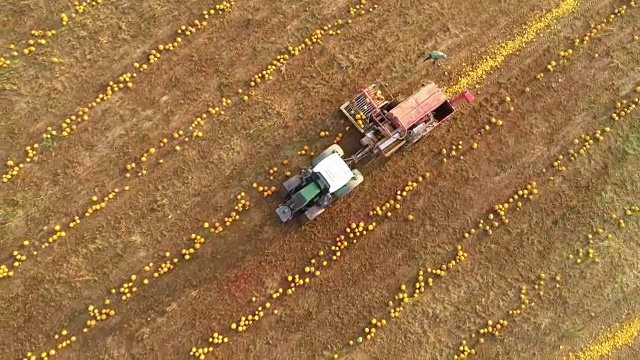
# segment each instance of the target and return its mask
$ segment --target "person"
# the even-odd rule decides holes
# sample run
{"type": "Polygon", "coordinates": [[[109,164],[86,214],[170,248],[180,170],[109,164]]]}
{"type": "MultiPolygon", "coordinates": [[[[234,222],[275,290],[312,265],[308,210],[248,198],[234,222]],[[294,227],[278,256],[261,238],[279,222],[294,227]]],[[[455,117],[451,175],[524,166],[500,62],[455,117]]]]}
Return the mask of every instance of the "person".
{"type": "Polygon", "coordinates": [[[425,62],[429,60],[433,60],[433,64],[436,64],[438,60],[446,59],[447,55],[439,51],[429,51],[431,52],[427,52],[423,62],[425,62]]]}

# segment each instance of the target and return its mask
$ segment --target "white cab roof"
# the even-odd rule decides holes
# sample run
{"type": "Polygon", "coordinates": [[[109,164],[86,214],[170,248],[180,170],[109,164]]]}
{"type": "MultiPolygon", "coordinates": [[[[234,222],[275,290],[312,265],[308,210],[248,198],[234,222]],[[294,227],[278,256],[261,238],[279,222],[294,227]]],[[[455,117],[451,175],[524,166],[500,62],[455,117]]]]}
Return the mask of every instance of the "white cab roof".
{"type": "Polygon", "coordinates": [[[313,168],[313,172],[320,173],[330,185],[329,192],[332,193],[336,191],[346,184],[353,176],[353,172],[338,153],[333,153],[324,159],[317,165],[313,168]]]}

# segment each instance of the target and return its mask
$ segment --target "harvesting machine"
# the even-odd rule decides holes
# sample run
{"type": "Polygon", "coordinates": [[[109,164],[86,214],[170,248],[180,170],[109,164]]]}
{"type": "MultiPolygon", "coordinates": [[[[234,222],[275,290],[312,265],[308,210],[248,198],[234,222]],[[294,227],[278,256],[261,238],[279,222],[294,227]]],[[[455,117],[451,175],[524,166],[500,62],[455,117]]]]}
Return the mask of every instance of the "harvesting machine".
{"type": "Polygon", "coordinates": [[[301,174],[296,175],[283,182],[283,190],[285,194],[285,202],[276,209],[276,213],[283,223],[292,219],[296,213],[304,212],[308,220],[312,220],[322,213],[335,199],[344,197],[352,191],[364,180],[359,170],[351,168],[367,156],[373,159],[381,157],[387,158],[401,148],[414,144],[436,127],[446,121],[455,111],[454,106],[461,101],[473,102],[474,96],[467,90],[449,100],[434,83],[428,83],[408,98],[392,97],[384,84],[374,84],[358,92],[351,101],[345,103],[339,108],[363,136],[360,141],[361,147],[353,156],[345,158],[343,149],[335,143],[313,159],[310,167],[302,170],[301,174]]]}
{"type": "Polygon", "coordinates": [[[433,83],[428,83],[406,99],[399,96],[395,97],[391,95],[384,84],[374,84],[358,92],[351,101],[344,103],[340,108],[343,113],[363,136],[360,141],[361,147],[348,161],[354,164],[369,156],[373,158],[380,157],[388,158],[400,148],[411,146],[439,125],[445,122],[455,111],[456,104],[462,101],[470,103],[474,100],[473,94],[466,90],[449,100],[444,94],[440,88],[433,83]]]}

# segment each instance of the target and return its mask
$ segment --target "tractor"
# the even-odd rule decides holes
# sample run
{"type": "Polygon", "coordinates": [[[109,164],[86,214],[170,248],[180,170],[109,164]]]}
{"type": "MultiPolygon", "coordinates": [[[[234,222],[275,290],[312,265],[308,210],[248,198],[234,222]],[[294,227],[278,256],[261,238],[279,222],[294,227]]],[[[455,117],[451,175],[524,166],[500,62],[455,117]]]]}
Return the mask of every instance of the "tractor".
{"type": "Polygon", "coordinates": [[[312,161],[310,167],[302,170],[300,174],[295,175],[284,182],[282,189],[285,194],[285,202],[276,209],[276,214],[283,223],[291,220],[296,213],[303,212],[308,221],[315,219],[336,199],[344,197],[356,188],[364,180],[362,175],[358,169],[352,170],[347,162],[343,159],[344,151],[339,145],[334,144],[315,157],[312,161]]]}
{"type": "Polygon", "coordinates": [[[315,219],[336,199],[344,197],[352,191],[364,180],[359,170],[352,168],[355,164],[368,157],[372,160],[378,158],[387,158],[403,147],[407,147],[415,143],[445,121],[455,112],[454,105],[461,101],[473,102],[474,96],[467,90],[449,100],[434,83],[428,83],[406,99],[392,96],[384,84],[374,84],[358,92],[352,99],[341,106],[340,110],[363,136],[360,141],[361,147],[353,156],[345,158],[343,149],[337,144],[332,145],[312,160],[311,167],[302,170],[301,174],[293,176],[283,183],[283,190],[285,194],[285,203],[276,208],[276,213],[283,223],[292,219],[296,213],[304,212],[308,221],[315,219]]]}

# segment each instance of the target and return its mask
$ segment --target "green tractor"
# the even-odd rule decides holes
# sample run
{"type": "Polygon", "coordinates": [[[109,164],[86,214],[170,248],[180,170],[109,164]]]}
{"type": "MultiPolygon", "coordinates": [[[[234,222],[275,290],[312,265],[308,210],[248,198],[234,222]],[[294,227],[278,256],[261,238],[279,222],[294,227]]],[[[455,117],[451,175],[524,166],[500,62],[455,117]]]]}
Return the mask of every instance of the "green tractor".
{"type": "Polygon", "coordinates": [[[362,174],[356,169],[352,170],[344,158],[344,151],[339,145],[333,144],[313,159],[309,168],[303,169],[301,173],[290,178],[283,183],[283,190],[286,201],[276,209],[276,214],[283,223],[292,219],[295,214],[303,212],[309,221],[313,220],[323,212],[335,199],[344,197],[356,188],[363,180],[362,174]]]}

